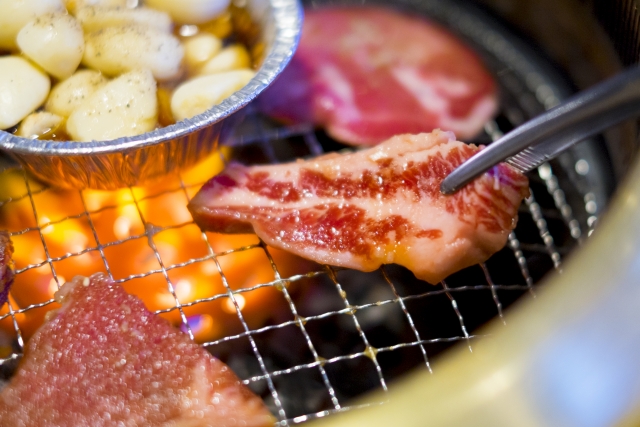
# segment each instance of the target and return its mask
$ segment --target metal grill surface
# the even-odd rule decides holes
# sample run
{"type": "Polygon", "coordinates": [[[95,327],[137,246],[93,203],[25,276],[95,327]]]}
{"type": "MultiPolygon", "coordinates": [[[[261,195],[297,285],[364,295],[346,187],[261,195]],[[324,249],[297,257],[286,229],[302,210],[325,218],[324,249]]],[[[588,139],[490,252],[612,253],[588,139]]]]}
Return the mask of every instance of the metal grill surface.
{"type": "MultiPolygon", "coordinates": [[[[156,242],[156,236],[171,229],[179,232],[195,225],[190,221],[158,225],[146,218],[141,204],[151,207],[164,196],[179,194],[185,205],[204,182],[187,182],[181,177],[142,197],[132,188],[125,203],[134,207],[145,232],[115,241],[102,241],[92,219],[116,205],[93,210],[87,203],[85,191],[73,192],[82,202],[83,210],[44,220],[38,211],[38,197],[54,190],[34,183],[18,166],[6,160],[1,174],[20,174],[23,182],[14,183],[25,190],[0,202],[0,215],[10,215],[12,205],[27,203],[33,215],[33,226],[9,230],[13,238],[33,232],[39,236],[44,256],[41,262],[17,266],[17,277],[39,268],[47,268],[58,286],[63,284],[55,269],[60,262],[90,253],[100,259],[105,271],[121,284],[156,275],[163,277],[174,304],[158,313],[178,312],[182,329],[193,337],[192,324],[184,309],[224,298],[233,306],[241,332],[203,343],[208,350],[229,365],[247,385],[264,398],[281,425],[291,425],[353,408],[350,399],[375,388],[386,390],[389,382],[418,365],[431,371],[432,360],[456,342],[473,351],[477,328],[495,316],[509,327],[503,311],[523,294],[535,295],[537,282],[550,270],[561,271],[563,258],[589,235],[607,201],[607,192],[601,185],[608,172],[606,163],[598,160],[600,143],[596,140],[586,142],[530,175],[531,195],[520,208],[518,226],[509,236],[508,245],[485,263],[464,270],[433,286],[418,280],[408,271],[392,264],[370,274],[324,266],[311,267],[302,274],[284,275],[269,248],[261,241],[221,251],[216,249],[215,235],[200,233],[207,252],[201,256],[171,264],[166,262],[156,242]],[[171,273],[203,263],[213,263],[222,280],[223,291],[203,299],[183,301],[171,273]],[[271,278],[247,288],[233,289],[228,282],[224,259],[246,251],[259,252],[272,269],[271,278]],[[43,230],[70,221],[87,221],[93,243],[80,250],[59,255],[50,253],[43,230]],[[137,239],[144,239],[158,267],[123,277],[112,276],[113,258],[106,253],[137,239]],[[259,328],[251,328],[243,315],[241,298],[266,287],[277,289],[286,309],[270,314],[259,328]]],[[[541,60],[524,50],[478,11],[468,12],[452,3],[422,2],[419,10],[448,25],[477,48],[500,82],[503,107],[498,117],[485,125],[485,132],[473,142],[485,145],[538,112],[555,104],[568,92],[541,60]]],[[[347,148],[306,126],[281,127],[249,111],[231,141],[233,158],[248,163],[277,163],[347,148]]],[[[8,377],[23,353],[24,339],[17,317],[54,303],[53,299],[46,299],[21,308],[10,304],[0,320],[13,322],[12,352],[0,361],[3,376],[8,377]]],[[[411,1],[403,6],[416,7],[411,1]]]]}

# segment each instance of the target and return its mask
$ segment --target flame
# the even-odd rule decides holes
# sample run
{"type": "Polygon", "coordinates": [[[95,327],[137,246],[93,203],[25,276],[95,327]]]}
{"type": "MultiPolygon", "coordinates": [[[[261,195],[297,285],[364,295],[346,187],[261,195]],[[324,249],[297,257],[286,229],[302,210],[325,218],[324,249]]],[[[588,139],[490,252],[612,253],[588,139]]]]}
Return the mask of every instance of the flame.
{"type": "MultiPolygon", "coordinates": [[[[230,298],[226,298],[225,303],[223,305],[223,310],[230,314],[236,313],[236,307],[233,302],[230,298]]],[[[246,305],[246,301],[244,297],[239,294],[235,294],[234,297],[239,309],[242,311],[245,305],[246,305]]]]}
{"type": "MultiPolygon", "coordinates": [[[[96,272],[108,272],[117,280],[125,279],[122,284],[127,291],[140,297],[150,310],[170,310],[160,315],[178,326],[182,321],[167,281],[168,276],[180,305],[205,300],[180,308],[186,315],[195,338],[201,342],[241,331],[235,306],[228,296],[228,288],[236,290],[274,281],[275,275],[270,261],[255,235],[224,235],[204,233],[194,224],[186,206],[188,201],[205,181],[224,168],[223,156],[229,155],[229,149],[223,148],[177,178],[166,178],[145,187],[128,188],[110,192],[87,190],[81,192],[46,189],[34,180],[28,180],[32,195],[30,199],[21,170],[9,170],[0,174],[0,200],[11,200],[0,205],[0,227],[13,233],[15,268],[25,270],[16,276],[10,295],[13,311],[29,307],[26,311],[14,315],[23,337],[28,339],[42,323],[47,312],[58,307],[58,303],[52,302],[41,307],[31,307],[51,301],[59,286],[53,276],[54,268],[60,284],[77,275],[88,276],[96,272]],[[214,261],[210,255],[224,253],[214,261]]],[[[287,305],[280,291],[273,287],[262,287],[234,297],[247,324],[253,328],[260,327],[278,307],[287,310],[287,305]]],[[[283,277],[308,271],[310,264],[294,256],[269,248],[283,277]]],[[[16,336],[12,316],[0,320],[0,331],[16,336]]],[[[0,316],[10,312],[6,303],[0,310],[0,316]]]]}
{"type": "Polygon", "coordinates": [[[56,279],[52,277],[50,281],[49,282],[49,288],[48,286],[49,293],[51,298],[53,298],[55,293],[59,290],[59,286],[60,286],[66,282],[66,279],[62,276],[58,276],[58,281],[56,281],[56,279]]]}

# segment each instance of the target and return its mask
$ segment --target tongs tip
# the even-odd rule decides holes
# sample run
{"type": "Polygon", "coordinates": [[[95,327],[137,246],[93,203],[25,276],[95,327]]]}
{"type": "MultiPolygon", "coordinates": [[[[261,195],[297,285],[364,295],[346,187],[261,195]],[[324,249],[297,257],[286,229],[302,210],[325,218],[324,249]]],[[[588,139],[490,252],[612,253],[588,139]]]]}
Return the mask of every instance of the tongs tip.
{"type": "Polygon", "coordinates": [[[441,192],[446,195],[453,194],[477,177],[497,164],[505,161],[520,172],[525,173],[539,166],[580,141],[626,119],[640,114],[640,67],[635,66],[572,97],[564,102],[520,126],[503,136],[461,164],[442,181],[440,188],[441,192]]]}
{"type": "MultiPolygon", "coordinates": [[[[440,190],[443,195],[451,195],[458,191],[461,187],[465,185],[464,183],[460,185],[458,185],[455,181],[455,176],[454,179],[450,179],[451,175],[449,175],[442,181],[440,186],[440,190]]],[[[454,172],[451,173],[455,173],[455,170],[454,172]]]]}

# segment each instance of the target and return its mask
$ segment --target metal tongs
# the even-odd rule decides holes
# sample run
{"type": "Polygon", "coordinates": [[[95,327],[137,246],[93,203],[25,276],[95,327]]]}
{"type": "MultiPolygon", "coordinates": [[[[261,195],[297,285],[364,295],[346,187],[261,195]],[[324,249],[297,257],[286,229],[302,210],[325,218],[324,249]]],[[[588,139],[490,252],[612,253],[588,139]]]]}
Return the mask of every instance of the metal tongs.
{"type": "Polygon", "coordinates": [[[523,173],[533,169],[556,156],[576,143],[613,125],[640,113],[640,67],[634,67],[570,98],[564,102],[511,131],[463,163],[447,176],[440,185],[443,194],[452,194],[480,175],[499,163],[505,161],[523,173]]]}

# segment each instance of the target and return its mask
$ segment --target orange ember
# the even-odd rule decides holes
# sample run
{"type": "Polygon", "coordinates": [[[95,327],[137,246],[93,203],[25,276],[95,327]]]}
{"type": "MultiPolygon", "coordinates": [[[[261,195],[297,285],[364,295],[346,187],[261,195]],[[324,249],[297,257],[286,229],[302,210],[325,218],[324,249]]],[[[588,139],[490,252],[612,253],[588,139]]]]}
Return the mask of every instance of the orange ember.
{"type": "Polygon", "coordinates": [[[215,153],[180,177],[166,178],[148,186],[111,192],[87,190],[81,192],[49,189],[30,179],[26,181],[21,170],[11,169],[0,174],[0,215],[0,229],[11,231],[15,249],[14,257],[18,273],[10,294],[10,302],[14,315],[7,315],[10,307],[6,304],[0,309],[0,330],[15,337],[14,317],[24,338],[30,337],[43,321],[45,314],[58,306],[52,299],[59,286],[76,275],[89,275],[96,272],[109,272],[116,281],[121,280],[125,290],[140,297],[151,311],[163,311],[160,315],[178,326],[181,322],[180,304],[197,341],[204,342],[243,331],[234,302],[228,297],[226,285],[234,290],[251,289],[234,296],[244,318],[252,329],[262,326],[279,308],[286,310],[286,301],[277,286],[252,287],[273,282],[277,279],[274,267],[283,279],[310,270],[309,262],[273,248],[264,249],[255,235],[235,235],[203,234],[194,223],[185,205],[205,181],[223,168],[221,153],[215,153]]]}

